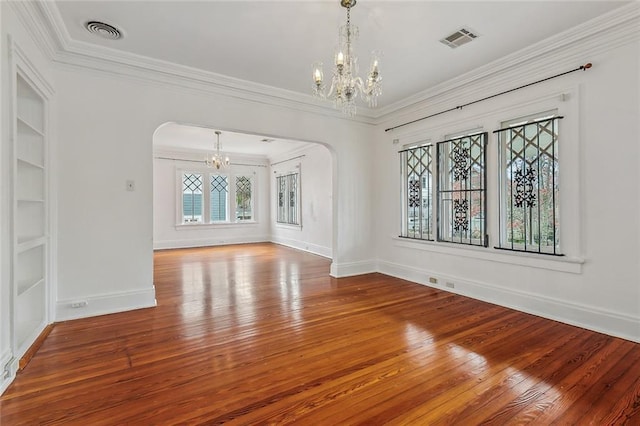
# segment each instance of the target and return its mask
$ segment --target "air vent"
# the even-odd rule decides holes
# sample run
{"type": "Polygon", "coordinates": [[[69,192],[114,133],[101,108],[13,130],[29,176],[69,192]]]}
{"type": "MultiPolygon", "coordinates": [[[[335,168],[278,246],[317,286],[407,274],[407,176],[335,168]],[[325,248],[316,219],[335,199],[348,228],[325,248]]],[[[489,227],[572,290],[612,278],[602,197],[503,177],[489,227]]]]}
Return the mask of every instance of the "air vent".
{"type": "Polygon", "coordinates": [[[90,21],[85,24],[85,28],[91,33],[103,38],[112,40],[116,40],[122,38],[122,34],[120,30],[113,26],[102,22],[96,21],[90,21]]]}
{"type": "Polygon", "coordinates": [[[472,41],[478,37],[478,36],[469,30],[463,28],[450,35],[439,41],[452,48],[456,48],[465,44],[472,41]]]}

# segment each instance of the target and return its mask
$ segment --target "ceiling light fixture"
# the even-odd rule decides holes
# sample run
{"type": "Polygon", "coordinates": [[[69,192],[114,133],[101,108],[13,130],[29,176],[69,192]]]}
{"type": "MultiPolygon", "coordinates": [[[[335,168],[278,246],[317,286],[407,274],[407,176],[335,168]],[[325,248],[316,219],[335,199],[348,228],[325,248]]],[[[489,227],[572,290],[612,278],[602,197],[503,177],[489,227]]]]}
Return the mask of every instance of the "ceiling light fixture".
{"type": "Polygon", "coordinates": [[[323,99],[328,97],[334,99],[335,107],[342,110],[347,116],[353,116],[357,113],[355,99],[359,95],[368,103],[369,107],[375,107],[377,103],[377,97],[381,95],[381,76],[379,72],[379,54],[374,51],[368,76],[364,81],[358,75],[358,67],[357,58],[353,51],[353,42],[357,39],[359,31],[357,26],[350,24],[350,9],[356,5],[356,0],[341,0],[340,4],[347,9],[347,20],[346,25],[340,27],[338,48],[335,54],[333,75],[328,95],[325,95],[325,89],[323,73],[323,66],[321,62],[314,63],[313,69],[314,95],[323,99]]]}
{"type": "Polygon", "coordinates": [[[212,168],[219,169],[224,169],[230,166],[230,160],[228,156],[222,156],[220,148],[220,139],[221,131],[215,131],[217,138],[217,142],[215,148],[215,152],[210,155],[207,155],[205,160],[207,167],[212,168]]]}

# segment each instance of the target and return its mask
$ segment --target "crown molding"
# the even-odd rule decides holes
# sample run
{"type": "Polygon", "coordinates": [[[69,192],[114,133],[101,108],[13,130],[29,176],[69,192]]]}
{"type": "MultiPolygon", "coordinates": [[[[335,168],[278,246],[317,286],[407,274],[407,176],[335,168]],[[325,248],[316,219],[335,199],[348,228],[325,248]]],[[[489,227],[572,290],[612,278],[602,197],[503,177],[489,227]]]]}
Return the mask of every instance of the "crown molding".
{"type": "Polygon", "coordinates": [[[637,40],[640,35],[640,2],[633,2],[541,41],[469,72],[456,77],[390,105],[380,109],[375,117],[379,124],[404,111],[410,110],[415,113],[415,108],[425,109],[435,103],[445,104],[455,97],[458,105],[464,104],[459,97],[460,89],[473,85],[492,86],[497,80],[503,88],[511,82],[519,82],[533,78],[541,78],[544,74],[557,71],[568,66],[579,66],[584,64],[586,55],[595,56],[624,44],[637,40]]]}
{"type": "Polygon", "coordinates": [[[55,57],[56,52],[61,48],[56,44],[59,39],[51,34],[51,26],[43,13],[42,9],[37,2],[27,1],[11,1],[7,2],[37,46],[46,57],[51,60],[55,57]]]}
{"type": "Polygon", "coordinates": [[[92,54],[88,54],[81,49],[75,50],[76,45],[69,50],[58,52],[54,60],[56,64],[91,70],[105,74],[131,78],[143,81],[147,83],[155,83],[164,87],[173,86],[194,90],[200,93],[205,92],[299,111],[303,111],[330,117],[369,124],[375,124],[375,118],[363,108],[359,108],[358,116],[351,118],[345,116],[339,111],[334,109],[328,101],[318,100],[308,95],[220,75],[193,68],[131,54],[124,54],[120,52],[113,56],[106,55],[104,50],[99,57],[95,55],[98,51],[92,48],[92,54]]]}
{"type": "Polygon", "coordinates": [[[164,86],[176,86],[200,92],[206,92],[263,104],[372,125],[387,123],[427,110],[431,110],[440,105],[463,104],[460,94],[464,90],[464,98],[471,100],[487,88],[504,87],[549,74],[570,66],[584,65],[586,56],[594,56],[621,45],[637,40],[640,33],[640,2],[633,2],[509,55],[380,109],[372,109],[359,106],[357,117],[349,118],[333,108],[330,101],[316,99],[312,96],[134,54],[74,40],[70,36],[54,2],[38,1],[34,2],[10,2],[37,44],[52,61],[59,65],[87,69],[102,73],[135,79],[164,86]]]}
{"type": "Polygon", "coordinates": [[[89,69],[119,76],[126,76],[167,85],[173,85],[246,100],[353,121],[369,124],[375,124],[374,115],[371,109],[364,107],[358,107],[358,116],[350,118],[346,117],[332,106],[330,101],[316,99],[313,96],[232,77],[195,68],[88,43],[72,39],[67,31],[61,16],[54,2],[37,2],[38,16],[49,30],[49,37],[53,39],[49,44],[55,46],[52,58],[55,63],[89,69]]]}
{"type": "Polygon", "coordinates": [[[39,92],[40,91],[44,98],[48,100],[53,96],[55,92],[54,88],[47,79],[40,73],[38,69],[33,63],[30,58],[14,40],[9,34],[9,48],[10,56],[14,56],[20,60],[16,64],[17,67],[23,70],[23,76],[32,82],[35,82],[35,86],[39,92]]]}

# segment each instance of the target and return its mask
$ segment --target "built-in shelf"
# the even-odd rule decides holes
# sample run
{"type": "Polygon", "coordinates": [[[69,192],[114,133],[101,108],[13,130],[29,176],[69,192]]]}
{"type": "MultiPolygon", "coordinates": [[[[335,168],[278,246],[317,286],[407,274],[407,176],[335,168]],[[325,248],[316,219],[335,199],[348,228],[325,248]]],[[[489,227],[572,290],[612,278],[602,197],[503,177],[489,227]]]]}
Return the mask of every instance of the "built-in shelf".
{"type": "Polygon", "coordinates": [[[25,236],[18,238],[18,243],[17,252],[20,253],[45,244],[46,240],[45,235],[37,235],[35,236],[25,236]]]}
{"type": "Polygon", "coordinates": [[[16,199],[45,199],[45,190],[46,190],[44,182],[46,177],[44,167],[20,159],[16,159],[16,191],[15,195],[16,199]]]}
{"type": "Polygon", "coordinates": [[[44,166],[23,158],[17,158],[18,166],[24,166],[31,167],[42,170],[44,169],[44,166]]]}
{"type": "Polygon", "coordinates": [[[28,83],[22,76],[18,75],[17,80],[17,102],[16,121],[20,120],[26,123],[35,130],[44,134],[44,100],[37,90],[28,83]]]}
{"type": "Polygon", "coordinates": [[[40,285],[44,285],[44,278],[38,278],[40,279],[30,280],[26,280],[18,281],[18,296],[20,296],[30,291],[40,285]]]}
{"type": "Polygon", "coordinates": [[[39,129],[30,123],[25,119],[19,116],[17,117],[18,127],[23,126],[25,127],[36,134],[40,136],[44,136],[44,133],[39,129]]]}
{"type": "Polygon", "coordinates": [[[20,203],[44,203],[44,199],[17,199],[17,202],[20,203]]]}
{"type": "Polygon", "coordinates": [[[44,141],[45,137],[41,132],[34,128],[23,120],[18,119],[17,123],[16,146],[16,156],[18,159],[26,164],[42,168],[44,167],[45,149],[44,141]]]}
{"type": "Polygon", "coordinates": [[[46,101],[40,89],[39,80],[25,71],[33,68],[21,68],[16,64],[16,94],[14,115],[13,174],[13,201],[14,211],[12,223],[12,232],[14,236],[13,287],[13,355],[19,359],[34,342],[47,325],[48,319],[48,296],[49,292],[47,231],[48,217],[47,188],[48,184],[47,151],[46,101]]]}
{"type": "MultiPolygon", "coordinates": [[[[45,204],[41,201],[17,201],[16,207],[15,228],[14,232],[20,242],[39,236],[45,235],[45,204]]],[[[24,199],[33,200],[38,200],[38,198],[32,197],[24,199]]]]}

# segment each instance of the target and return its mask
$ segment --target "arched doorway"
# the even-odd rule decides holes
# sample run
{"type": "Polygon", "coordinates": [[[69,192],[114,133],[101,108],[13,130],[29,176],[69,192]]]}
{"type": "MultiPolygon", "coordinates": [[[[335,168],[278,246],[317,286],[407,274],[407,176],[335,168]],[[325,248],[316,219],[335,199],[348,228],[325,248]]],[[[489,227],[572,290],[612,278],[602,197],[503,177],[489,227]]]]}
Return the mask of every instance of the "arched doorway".
{"type": "Polygon", "coordinates": [[[333,194],[334,156],[329,147],[317,142],[299,141],[271,135],[261,135],[172,122],[167,122],[158,127],[153,135],[153,243],[154,249],[180,248],[270,241],[332,258],[334,246],[334,198],[333,194]],[[207,167],[204,158],[217,150],[218,137],[221,152],[230,159],[229,166],[219,169],[207,167]]]}

